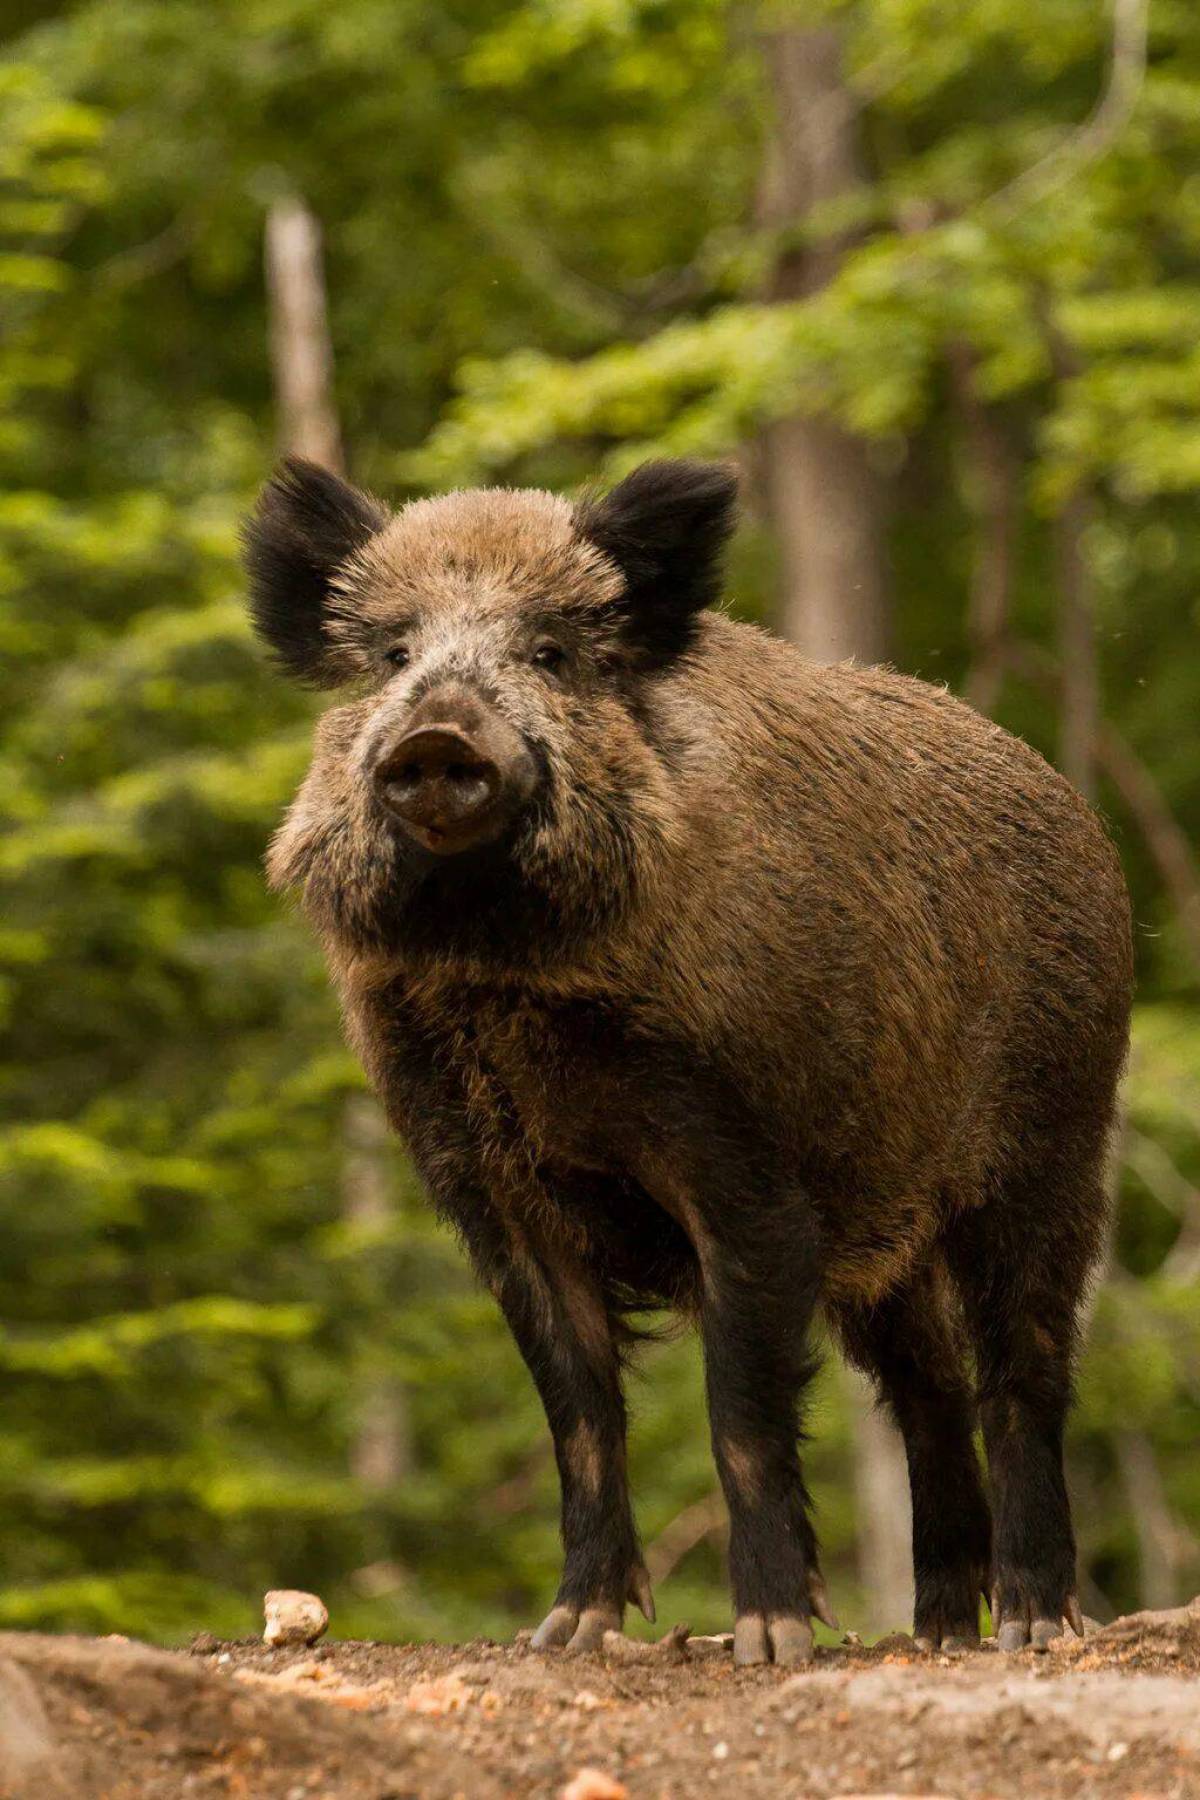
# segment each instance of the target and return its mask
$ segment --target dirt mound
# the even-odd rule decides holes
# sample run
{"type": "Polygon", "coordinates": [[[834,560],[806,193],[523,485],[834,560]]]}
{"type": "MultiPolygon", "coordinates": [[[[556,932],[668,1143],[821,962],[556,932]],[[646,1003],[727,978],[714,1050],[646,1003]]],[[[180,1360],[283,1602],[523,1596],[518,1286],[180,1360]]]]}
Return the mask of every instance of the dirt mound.
{"type": "MultiPolygon", "coordinates": [[[[1122,1800],[1200,1800],[1200,1605],[1171,1612],[1133,1615],[1079,1642],[1061,1639],[1044,1654],[921,1657],[905,1637],[822,1652],[811,1670],[735,1669],[720,1641],[573,1658],[481,1643],[455,1648],[330,1642],[315,1649],[272,1650],[259,1643],[198,1642],[189,1656],[122,1641],[0,1634],[0,1797],[13,1800],[173,1800],[186,1795],[279,1800],[487,1800],[560,1795],[582,1770],[595,1770],[632,1800],[690,1800],[702,1793],[795,1800],[871,1795],[1122,1800]]],[[[605,1785],[587,1777],[573,1791],[600,1799],[605,1785]]]]}

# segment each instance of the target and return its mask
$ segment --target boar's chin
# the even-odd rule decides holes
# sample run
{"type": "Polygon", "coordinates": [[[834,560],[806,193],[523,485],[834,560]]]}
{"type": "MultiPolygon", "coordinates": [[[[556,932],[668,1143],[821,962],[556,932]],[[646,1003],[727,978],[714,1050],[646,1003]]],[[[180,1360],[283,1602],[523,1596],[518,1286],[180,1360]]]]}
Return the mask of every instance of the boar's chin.
{"type": "Polygon", "coordinates": [[[620,917],[630,896],[627,882],[612,883],[610,872],[625,868],[622,859],[569,856],[557,833],[531,812],[498,839],[449,856],[426,851],[390,822],[333,826],[300,846],[294,839],[283,856],[286,825],[271,856],[272,886],[300,888],[304,910],[321,933],[349,951],[397,954],[407,960],[463,961],[478,964],[545,966],[575,953],[581,941],[620,917]]]}
{"type": "Polygon", "coordinates": [[[576,960],[583,949],[619,929],[654,881],[654,867],[669,855],[670,823],[636,783],[548,779],[500,837],[448,857],[423,850],[355,783],[333,792],[327,775],[313,775],[304,785],[272,844],[268,864],[272,887],[299,891],[304,910],[326,942],[351,953],[382,953],[413,961],[543,969],[576,960]]]}

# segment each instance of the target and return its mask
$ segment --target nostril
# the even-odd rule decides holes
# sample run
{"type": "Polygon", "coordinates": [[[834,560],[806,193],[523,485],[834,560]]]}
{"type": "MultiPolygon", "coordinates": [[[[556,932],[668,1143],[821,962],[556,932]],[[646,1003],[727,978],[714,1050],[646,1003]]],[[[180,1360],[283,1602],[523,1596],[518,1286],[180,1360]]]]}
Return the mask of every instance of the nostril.
{"type": "Polygon", "coordinates": [[[486,761],[449,763],[409,761],[381,769],[378,776],[388,788],[412,791],[426,781],[441,780],[454,787],[464,788],[479,784],[489,785],[496,773],[495,766],[486,761]]]}

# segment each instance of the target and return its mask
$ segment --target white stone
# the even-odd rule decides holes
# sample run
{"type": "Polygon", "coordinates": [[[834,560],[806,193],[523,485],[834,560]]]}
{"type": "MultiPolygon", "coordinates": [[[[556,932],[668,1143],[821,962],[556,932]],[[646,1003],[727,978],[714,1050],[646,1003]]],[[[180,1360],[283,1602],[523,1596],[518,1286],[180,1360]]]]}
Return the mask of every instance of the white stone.
{"type": "Polygon", "coordinates": [[[264,1596],[265,1627],[263,1635],[265,1643],[274,1646],[315,1643],[325,1632],[329,1623],[327,1608],[317,1595],[297,1590],[272,1590],[264,1596]]]}

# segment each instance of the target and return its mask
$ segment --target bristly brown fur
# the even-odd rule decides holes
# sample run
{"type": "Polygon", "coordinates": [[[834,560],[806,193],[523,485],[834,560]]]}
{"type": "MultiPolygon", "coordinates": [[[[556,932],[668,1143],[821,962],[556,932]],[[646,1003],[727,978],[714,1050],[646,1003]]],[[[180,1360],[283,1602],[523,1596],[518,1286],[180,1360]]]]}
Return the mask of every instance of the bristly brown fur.
{"type": "Polygon", "coordinates": [[[853,1357],[872,1373],[905,1432],[913,1481],[918,1630],[932,1641],[973,1632],[980,1585],[992,1581],[999,1617],[1026,1630],[1070,1607],[1075,1559],[1060,1456],[1079,1301],[1103,1237],[1103,1161],[1127,1035],[1132,970],[1127,899],[1115,853],[1093,812],[1035,752],[942,691],[882,669],[812,666],[775,638],[701,608],[716,592],[735,491],[726,470],[656,464],[580,510],[546,494],[490,491],[421,502],[363,532],[369,511],[342,507],[362,528],[348,550],[305,485],[267,492],[255,566],[258,622],[292,667],[337,669],[359,692],[321,720],[312,767],[270,853],[272,884],[298,888],[325,945],[352,1039],[433,1194],[502,1304],[542,1394],[560,1454],[567,1561],[559,1609],[620,1608],[641,1567],[625,1486],[620,1364],[628,1311],[663,1304],[695,1316],[704,1340],[716,1455],[731,1507],[734,1596],[744,1618],[806,1617],[817,1554],[795,1451],[811,1309],[823,1303],[853,1357]],[[364,774],[368,756],[440,682],[468,691],[518,731],[542,773],[536,796],[500,846],[440,865],[414,856],[380,810],[364,774]],[[548,630],[565,649],[565,673],[548,680],[529,651],[548,630]],[[994,1491],[985,1501],[970,1437],[979,1400],[994,1491]],[[300,544],[298,617],[286,616],[287,545],[300,544]],[[382,660],[399,635],[414,651],[402,676],[382,660]],[[313,574],[324,532],[331,565],[313,574]]]}

